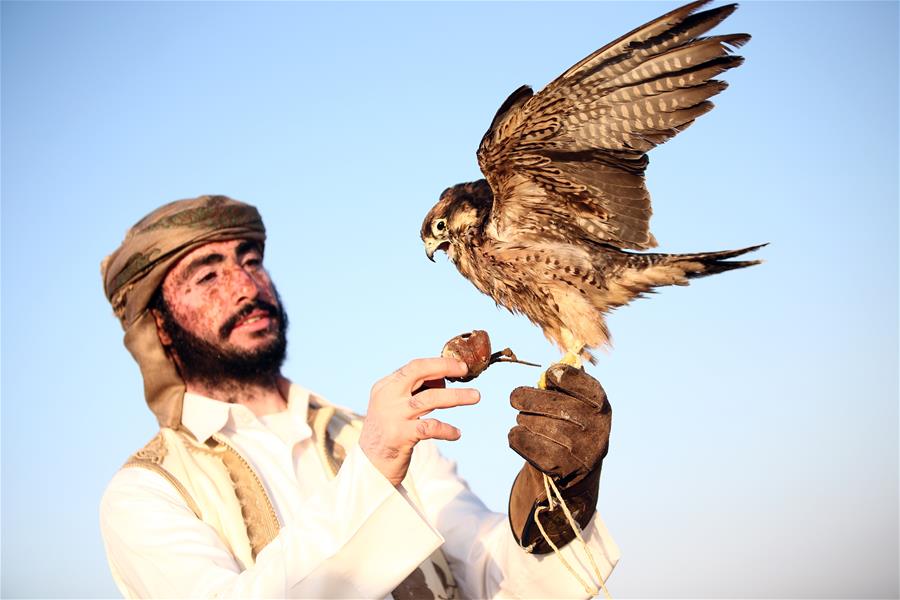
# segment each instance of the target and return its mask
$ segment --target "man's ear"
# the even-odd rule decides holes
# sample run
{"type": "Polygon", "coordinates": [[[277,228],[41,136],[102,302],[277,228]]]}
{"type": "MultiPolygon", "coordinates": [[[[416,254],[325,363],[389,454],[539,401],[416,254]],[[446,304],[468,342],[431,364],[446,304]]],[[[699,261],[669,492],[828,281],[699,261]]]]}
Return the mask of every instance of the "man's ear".
{"type": "Polygon", "coordinates": [[[172,342],[171,338],[165,330],[164,325],[164,319],[160,311],[156,309],[149,309],[155,321],[159,338],[162,345],[167,349],[171,346],[172,342]]]}

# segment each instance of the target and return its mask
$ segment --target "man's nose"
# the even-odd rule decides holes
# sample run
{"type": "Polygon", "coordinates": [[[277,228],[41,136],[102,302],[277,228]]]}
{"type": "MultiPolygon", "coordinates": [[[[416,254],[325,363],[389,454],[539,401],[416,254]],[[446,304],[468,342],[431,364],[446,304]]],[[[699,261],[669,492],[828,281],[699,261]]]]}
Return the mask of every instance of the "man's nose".
{"type": "Polygon", "coordinates": [[[247,300],[254,300],[260,295],[261,289],[261,285],[250,273],[240,266],[236,266],[231,271],[232,286],[236,304],[247,300]]]}

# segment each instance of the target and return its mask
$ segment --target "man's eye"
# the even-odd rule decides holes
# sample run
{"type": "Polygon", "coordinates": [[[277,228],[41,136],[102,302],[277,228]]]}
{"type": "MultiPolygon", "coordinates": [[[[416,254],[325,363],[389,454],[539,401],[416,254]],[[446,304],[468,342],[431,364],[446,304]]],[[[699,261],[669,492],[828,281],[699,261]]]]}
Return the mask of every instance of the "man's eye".
{"type": "Polygon", "coordinates": [[[245,261],[245,266],[254,267],[258,267],[262,264],[262,260],[259,258],[252,258],[245,261]]]}
{"type": "Polygon", "coordinates": [[[215,279],[216,275],[214,272],[209,272],[203,276],[198,279],[197,282],[201,284],[205,283],[209,283],[215,279]]]}

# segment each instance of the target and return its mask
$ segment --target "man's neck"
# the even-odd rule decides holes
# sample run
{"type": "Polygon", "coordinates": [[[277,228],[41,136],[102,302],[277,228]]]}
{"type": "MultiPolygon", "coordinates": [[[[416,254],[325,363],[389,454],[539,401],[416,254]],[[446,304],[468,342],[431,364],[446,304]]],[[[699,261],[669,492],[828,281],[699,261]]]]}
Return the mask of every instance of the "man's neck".
{"type": "Polygon", "coordinates": [[[186,383],[186,391],[224,402],[243,405],[250,409],[257,417],[275,413],[285,410],[288,402],[279,387],[279,376],[274,376],[270,379],[254,382],[247,382],[228,380],[218,382],[192,381],[186,383]]]}

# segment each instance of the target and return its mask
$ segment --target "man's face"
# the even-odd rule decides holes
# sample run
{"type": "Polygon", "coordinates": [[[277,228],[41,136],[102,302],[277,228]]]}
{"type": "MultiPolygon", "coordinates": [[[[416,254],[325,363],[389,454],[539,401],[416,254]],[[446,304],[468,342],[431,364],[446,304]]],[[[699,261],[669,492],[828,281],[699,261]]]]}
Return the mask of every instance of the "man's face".
{"type": "Polygon", "coordinates": [[[287,320],[276,291],[263,265],[260,244],[243,239],[223,242],[213,242],[196,249],[184,257],[167,275],[162,286],[162,306],[157,309],[163,342],[178,355],[185,378],[215,382],[220,379],[250,380],[277,374],[284,357],[287,320]]]}

